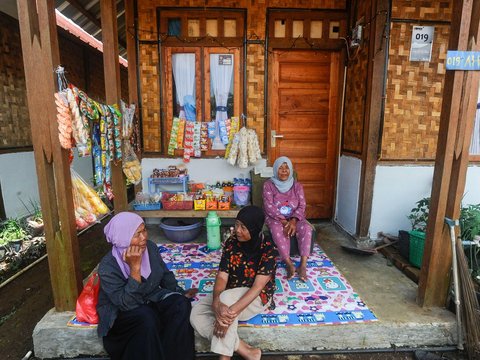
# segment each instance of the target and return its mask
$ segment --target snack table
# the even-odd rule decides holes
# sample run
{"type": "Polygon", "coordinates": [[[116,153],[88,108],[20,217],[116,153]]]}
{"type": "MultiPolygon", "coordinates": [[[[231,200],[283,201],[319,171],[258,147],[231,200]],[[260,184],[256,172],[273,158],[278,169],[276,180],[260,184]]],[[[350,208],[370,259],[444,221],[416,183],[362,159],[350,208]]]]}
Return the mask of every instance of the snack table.
{"type": "Polygon", "coordinates": [[[207,217],[209,211],[216,211],[217,215],[221,218],[236,218],[240,208],[236,208],[229,210],[167,210],[143,210],[139,211],[131,210],[133,212],[137,214],[143,218],[164,218],[168,217],[183,218],[203,218],[207,217]]]}

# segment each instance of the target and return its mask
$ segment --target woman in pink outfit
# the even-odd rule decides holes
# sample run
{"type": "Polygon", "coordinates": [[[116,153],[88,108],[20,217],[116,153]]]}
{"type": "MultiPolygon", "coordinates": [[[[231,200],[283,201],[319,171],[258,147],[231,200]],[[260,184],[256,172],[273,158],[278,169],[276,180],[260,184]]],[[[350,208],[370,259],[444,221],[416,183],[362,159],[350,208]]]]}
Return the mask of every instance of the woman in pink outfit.
{"type": "Polygon", "coordinates": [[[306,270],[308,257],[310,252],[312,237],[312,229],[306,220],[305,216],[306,204],[303,186],[293,178],[293,167],[289,158],[282,156],[275,161],[273,167],[273,177],[265,182],[263,189],[263,201],[266,218],[266,223],[269,228],[281,258],[286,264],[287,278],[292,279],[296,272],[301,280],[306,281],[307,277],[306,270]],[[301,258],[300,264],[296,269],[290,257],[290,238],[296,234],[299,251],[301,258]]]}

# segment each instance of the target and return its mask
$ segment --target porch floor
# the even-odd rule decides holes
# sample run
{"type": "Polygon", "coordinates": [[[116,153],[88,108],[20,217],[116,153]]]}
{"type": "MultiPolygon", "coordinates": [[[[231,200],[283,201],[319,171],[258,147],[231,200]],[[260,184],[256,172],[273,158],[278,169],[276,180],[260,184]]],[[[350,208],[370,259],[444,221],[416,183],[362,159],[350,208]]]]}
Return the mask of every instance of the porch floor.
{"type": "MultiPolygon", "coordinates": [[[[344,244],[351,244],[351,240],[329,222],[316,222],[317,241],[354,289],[378,318],[377,322],[359,324],[329,325],[314,327],[278,327],[262,328],[240,327],[239,334],[246,342],[270,352],[292,352],[325,350],[410,348],[451,346],[455,344],[456,334],[455,315],[446,310],[438,308],[424,309],[415,304],[417,285],[380,254],[368,256],[348,253],[342,250],[340,246],[344,244]]],[[[51,309],[36,326],[33,335],[35,355],[39,358],[48,358],[105,355],[101,342],[96,335],[96,329],[80,329],[67,327],[66,323],[74,314],[70,312],[56,313],[51,309]]],[[[157,243],[166,241],[156,225],[148,224],[149,238],[157,243]]],[[[209,347],[207,342],[197,336],[196,346],[197,352],[209,352],[209,347]]],[[[198,241],[205,241],[207,235],[203,234],[198,241]]],[[[230,220],[222,220],[224,224],[230,220]]]]}

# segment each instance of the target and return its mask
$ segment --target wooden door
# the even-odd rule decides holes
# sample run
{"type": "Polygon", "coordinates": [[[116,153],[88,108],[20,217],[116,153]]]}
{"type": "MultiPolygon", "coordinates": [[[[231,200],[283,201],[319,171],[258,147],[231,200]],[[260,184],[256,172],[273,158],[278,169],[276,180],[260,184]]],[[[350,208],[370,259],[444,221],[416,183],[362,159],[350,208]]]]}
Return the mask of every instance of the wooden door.
{"type": "Polygon", "coordinates": [[[279,50],[273,52],[272,61],[270,104],[270,120],[268,128],[268,152],[270,165],[278,156],[286,156],[291,159],[299,181],[303,184],[306,194],[308,218],[331,218],[333,213],[334,196],[336,173],[338,99],[339,93],[339,53],[328,51],[291,51],[279,50]]]}

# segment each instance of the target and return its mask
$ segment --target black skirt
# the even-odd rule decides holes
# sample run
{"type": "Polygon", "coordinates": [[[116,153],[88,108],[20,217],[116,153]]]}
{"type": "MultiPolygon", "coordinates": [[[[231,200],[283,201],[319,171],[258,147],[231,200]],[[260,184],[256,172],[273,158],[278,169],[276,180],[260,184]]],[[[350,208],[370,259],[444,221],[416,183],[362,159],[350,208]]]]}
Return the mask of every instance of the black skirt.
{"type": "Polygon", "coordinates": [[[128,311],[120,311],[112,327],[103,339],[104,347],[112,360],[148,359],[163,360],[193,360],[195,356],[194,343],[194,333],[189,321],[191,306],[190,300],[179,294],[173,294],[161,301],[149,303],[128,311]]]}

